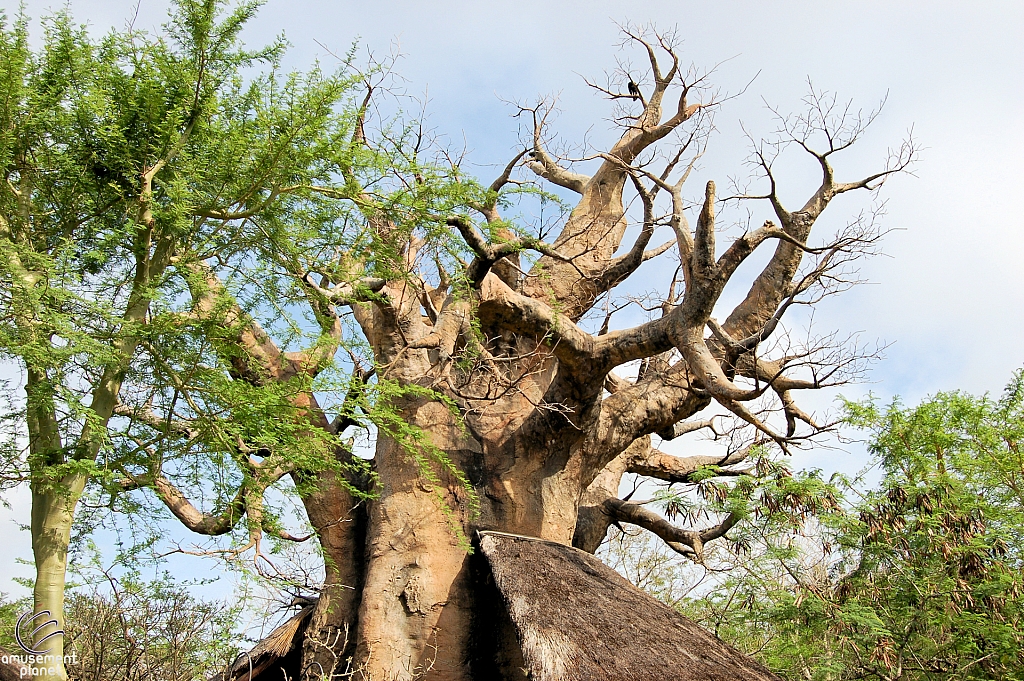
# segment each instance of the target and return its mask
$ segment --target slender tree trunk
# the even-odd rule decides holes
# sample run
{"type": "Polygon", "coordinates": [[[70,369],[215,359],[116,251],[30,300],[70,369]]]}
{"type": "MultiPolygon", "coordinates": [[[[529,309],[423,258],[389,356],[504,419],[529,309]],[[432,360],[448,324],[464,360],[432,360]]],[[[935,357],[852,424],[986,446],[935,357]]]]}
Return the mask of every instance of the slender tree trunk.
{"type": "Polygon", "coordinates": [[[64,650],[63,634],[51,635],[64,628],[64,593],[66,578],[67,556],[75,507],[87,481],[87,476],[79,474],[70,476],[57,489],[45,489],[37,482],[32,489],[31,532],[36,575],[33,593],[35,618],[31,629],[39,628],[33,639],[33,648],[47,655],[33,666],[40,677],[66,679],[66,673],[63,662],[64,650]],[[48,626],[39,626],[52,619],[55,623],[48,626]]]}
{"type": "Polygon", "coordinates": [[[75,507],[89,477],[85,473],[71,474],[60,480],[51,480],[46,468],[61,461],[63,447],[55,416],[50,385],[45,371],[29,366],[26,373],[26,417],[29,439],[30,465],[33,476],[32,484],[31,533],[35,567],[32,625],[19,633],[31,641],[33,649],[43,651],[53,657],[33,665],[40,677],[66,679],[66,671],[63,664],[64,642],[62,633],[45,638],[64,628],[64,591],[66,579],[67,556],[75,507]],[[51,619],[57,623],[40,627],[51,619]],[[37,633],[29,637],[30,632],[37,629],[37,633]]]}

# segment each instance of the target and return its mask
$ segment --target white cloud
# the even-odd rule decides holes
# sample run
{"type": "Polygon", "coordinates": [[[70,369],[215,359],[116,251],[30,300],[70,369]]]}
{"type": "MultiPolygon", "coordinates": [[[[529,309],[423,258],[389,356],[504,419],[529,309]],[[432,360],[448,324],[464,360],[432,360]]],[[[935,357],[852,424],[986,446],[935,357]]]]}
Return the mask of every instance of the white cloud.
{"type": "MultiPolygon", "coordinates": [[[[806,89],[805,78],[869,108],[888,93],[887,107],[871,134],[835,164],[844,178],[875,169],[911,125],[926,149],[913,177],[896,178],[887,189],[889,226],[901,229],[884,242],[888,256],[865,263],[864,274],[874,282],[821,309],[816,321],[824,328],[838,327],[895,343],[872,374],[874,392],[883,395],[904,394],[910,403],[937,389],[1000,390],[1013,369],[1024,365],[1024,224],[1021,113],[1024,109],[1024,3],[866,2],[855,3],[787,2],[560,2],[520,0],[516,3],[299,1],[271,0],[247,35],[255,45],[284,30],[292,43],[291,63],[302,68],[318,55],[327,63],[331,59],[315,41],[342,52],[357,38],[367,48],[382,54],[396,38],[405,57],[398,65],[410,92],[429,90],[431,122],[453,141],[466,140],[482,176],[507,160],[518,138],[509,107],[500,101],[560,92],[562,113],[555,127],[568,142],[579,142],[588,130],[594,141],[609,138],[608,105],[588,92],[579,75],[598,76],[615,66],[617,31],[612,20],[655,21],[662,27],[679,25],[685,58],[703,67],[727,60],[716,74],[724,89],[735,93],[760,72],[744,97],[724,105],[717,119],[721,131],[697,181],[743,173],[743,147],[735,142],[739,119],[760,131],[772,130],[762,98],[784,110],[796,109],[806,89]]],[[[97,27],[122,26],[135,1],[71,0],[73,14],[97,27]]],[[[4,522],[0,529],[7,556],[25,555],[26,539],[4,522]]],[[[137,25],[152,26],[166,16],[158,3],[143,3],[137,25]]],[[[797,188],[784,176],[784,196],[801,196],[812,177],[800,170],[797,188]]],[[[26,6],[31,16],[59,3],[29,0],[26,6]]],[[[856,199],[830,207],[833,220],[842,218],[856,199]]]]}

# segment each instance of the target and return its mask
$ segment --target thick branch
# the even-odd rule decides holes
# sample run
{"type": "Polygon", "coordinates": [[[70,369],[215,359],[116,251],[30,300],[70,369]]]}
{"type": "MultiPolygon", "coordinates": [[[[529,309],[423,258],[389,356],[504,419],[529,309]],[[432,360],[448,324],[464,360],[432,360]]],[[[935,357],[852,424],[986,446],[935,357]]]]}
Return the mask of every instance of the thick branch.
{"type": "Polygon", "coordinates": [[[545,334],[556,356],[568,366],[578,366],[593,361],[596,338],[579,327],[570,319],[536,299],[515,292],[497,277],[491,274],[483,279],[480,289],[480,315],[490,324],[523,335],[545,334]]]}
{"type": "Polygon", "coordinates": [[[174,515],[190,530],[197,533],[212,536],[218,536],[228,533],[244,515],[246,510],[245,498],[246,494],[245,488],[240,488],[231,502],[218,514],[207,514],[200,511],[188,500],[186,496],[163,475],[157,475],[153,481],[153,487],[157,495],[174,515]]]}
{"type": "Polygon", "coordinates": [[[691,266],[694,273],[702,279],[711,278],[717,274],[717,266],[715,260],[715,184],[712,180],[706,183],[705,198],[698,221],[694,239],[691,266]]]}
{"type": "Polygon", "coordinates": [[[685,364],[680,362],[663,372],[657,372],[630,386],[615,392],[603,400],[596,426],[588,434],[584,450],[587,454],[588,464],[595,475],[632,443],[643,436],[659,432],[694,415],[710,403],[710,398],[692,385],[685,364]]]}
{"type": "Polygon", "coordinates": [[[736,514],[729,514],[726,519],[714,527],[699,531],[684,529],[673,525],[660,515],[638,504],[610,497],[603,504],[604,511],[616,520],[636,525],[652,532],[664,540],[670,547],[697,562],[703,562],[705,543],[724,536],[740,519],[736,514]]]}
{"type": "Polygon", "coordinates": [[[246,314],[225,288],[219,277],[211,267],[201,262],[190,262],[187,267],[191,274],[188,281],[193,300],[193,315],[201,321],[215,323],[224,340],[230,340],[234,347],[221,349],[221,354],[231,365],[236,375],[253,384],[259,385],[269,378],[279,376],[285,367],[284,355],[255,319],[246,314]]]}
{"type": "Polygon", "coordinates": [[[676,457],[652,448],[645,452],[637,452],[627,463],[627,472],[633,473],[666,481],[680,483],[690,481],[690,475],[707,466],[728,466],[743,462],[748,458],[754,444],[730,453],[723,457],[705,455],[685,457],[676,457]]]}
{"type": "Polygon", "coordinates": [[[449,295],[438,315],[437,320],[429,334],[408,344],[409,349],[438,349],[441,361],[446,363],[452,356],[461,331],[470,318],[471,314],[469,301],[464,299],[458,299],[453,295],[449,295]]]}
{"type": "Polygon", "coordinates": [[[613,372],[609,372],[605,379],[605,388],[610,394],[614,394],[623,390],[630,388],[633,384],[632,382],[620,377],[613,372]]]}
{"type": "MultiPolygon", "coordinates": [[[[650,251],[645,250],[655,232],[654,197],[657,187],[651,192],[646,190],[634,173],[631,177],[644,205],[644,215],[642,228],[629,252],[609,262],[602,272],[595,277],[595,288],[602,292],[610,290],[626,279],[643,263],[667,251],[674,243],[669,242],[650,251]]],[[[670,164],[668,172],[674,164],[670,164]]]]}
{"type": "Polygon", "coordinates": [[[520,252],[527,249],[536,251],[559,262],[568,260],[551,246],[537,239],[529,237],[512,238],[499,244],[488,243],[475,227],[467,220],[460,216],[446,218],[446,224],[456,227],[476,257],[467,269],[467,276],[475,286],[479,286],[494,264],[503,258],[520,252]]]}

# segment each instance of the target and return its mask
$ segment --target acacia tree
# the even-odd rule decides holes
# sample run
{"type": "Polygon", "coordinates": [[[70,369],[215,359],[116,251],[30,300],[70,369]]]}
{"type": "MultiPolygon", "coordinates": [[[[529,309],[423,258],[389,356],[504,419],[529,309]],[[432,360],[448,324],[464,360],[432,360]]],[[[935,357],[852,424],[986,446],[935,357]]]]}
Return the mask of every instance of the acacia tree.
{"type": "MultiPolygon", "coordinates": [[[[849,424],[869,431],[869,448],[882,478],[877,487],[866,489],[841,481],[829,491],[840,503],[799,523],[765,514],[749,527],[747,552],[740,555],[718,546],[712,562],[719,573],[728,575],[717,589],[682,603],[684,611],[742,650],[749,651],[786,679],[1017,679],[1024,668],[1021,558],[1022,512],[1020,443],[1024,411],[1024,373],[1017,371],[1000,400],[957,392],[937,394],[910,408],[895,400],[884,408],[872,401],[846,404],[849,424]]],[[[678,581],[662,564],[655,565],[653,583],[678,581]]]]}
{"type": "MultiPolygon", "coordinates": [[[[4,316],[0,344],[4,356],[18,362],[24,370],[25,408],[23,415],[28,444],[25,476],[32,488],[32,542],[36,568],[34,595],[36,613],[52,616],[51,625],[37,628],[33,645],[59,661],[63,653],[63,594],[71,523],[78,500],[97,468],[95,463],[107,439],[105,430],[118,405],[120,392],[142,338],[140,331],[173,253],[170,240],[158,238],[153,178],[176,159],[206,113],[211,87],[205,77],[183,78],[159,90],[151,87],[172,65],[158,49],[131,65],[136,73],[115,67],[125,55],[112,39],[94,47],[63,15],[49,22],[45,48],[36,56],[28,47],[27,19],[22,15],[9,30],[3,25],[2,52],[4,66],[0,159],[5,181],[0,200],[4,316]]],[[[189,42],[190,64],[175,74],[206,72],[215,84],[252,58],[189,42]]],[[[242,10],[222,36],[229,45],[249,8],[242,10]]]]}
{"type": "MultiPolygon", "coordinates": [[[[247,2],[225,12],[224,2],[183,0],[175,5],[168,28],[160,37],[133,30],[95,40],[62,13],[47,20],[44,46],[37,54],[30,50],[26,16],[0,28],[0,56],[3,62],[0,156],[5,181],[0,192],[0,274],[3,315],[0,325],[0,353],[23,369],[25,400],[4,395],[25,408],[5,416],[5,425],[17,420],[4,443],[4,483],[28,482],[32,493],[31,533],[35,561],[34,608],[56,624],[36,630],[34,647],[51,655],[39,668],[57,667],[62,677],[64,585],[73,521],[82,493],[108,491],[113,508],[125,490],[147,486],[175,510],[181,496],[162,473],[167,470],[186,476],[196,471],[161,445],[167,435],[182,435],[182,423],[154,420],[166,387],[171,413],[178,399],[197,406],[188,436],[209,456],[245,457],[238,444],[254,422],[236,409],[227,431],[217,428],[224,404],[243,405],[250,415],[269,411],[281,418],[260,420],[261,442],[282,441],[276,452],[297,467],[310,464],[326,479],[331,471],[315,461],[330,451],[333,439],[312,437],[286,414],[302,404],[303,382],[276,375],[272,388],[233,393],[197,364],[163,382],[151,382],[162,366],[182,367],[205,352],[188,333],[175,332],[189,321],[176,312],[187,285],[205,282],[202,264],[246,243],[223,225],[247,211],[268,221],[287,218],[325,236],[344,215],[314,198],[297,203],[281,199],[333,174],[349,146],[332,144],[340,129],[350,136],[353,106],[344,106],[356,79],[345,64],[337,73],[288,74],[279,69],[282,42],[257,51],[244,50],[237,36],[259,3],[247,2]],[[269,69],[243,80],[241,72],[262,65],[269,69]],[[237,206],[235,216],[217,214],[221,204],[237,206]],[[137,437],[143,426],[160,435],[137,437]]],[[[230,509],[244,508],[256,534],[263,528],[258,492],[293,469],[246,467],[245,491],[230,509]]],[[[331,353],[329,340],[288,356],[297,366],[320,363],[331,353]]],[[[211,345],[231,329],[219,329],[203,341],[211,345]]],[[[374,161],[368,152],[358,163],[368,169],[374,161]]]]}
{"type": "MultiPolygon", "coordinates": [[[[312,679],[330,669],[356,671],[368,679],[474,678],[470,652],[476,601],[467,542],[475,529],[491,529],[538,537],[594,552],[611,522],[633,523],[656,533],[677,551],[701,561],[704,544],[727,535],[757,501],[749,484],[710,509],[722,512],[708,524],[679,526],[617,492],[623,474],[633,473],[672,483],[750,479],[759,471],[734,468],[771,445],[786,450],[824,429],[794,401],[794,392],[842,382],[858,359],[827,343],[798,346],[779,331],[786,311],[846,286],[845,266],[879,238],[872,220],[858,220],[818,243],[810,240],[812,225],[837,195],[875,187],[910,163],[914,148],[904,143],[881,172],[849,183],[836,180],[830,158],[856,142],[868,122],[825,95],[811,95],[807,115],[784,120],[780,141],[755,145],[753,158],[766,186],[764,194],[729,197],[767,208],[770,218],[717,250],[719,196],[711,180],[691,203],[685,185],[708,142],[709,117],[719,104],[697,71],[682,69],[672,36],[626,30],[627,39],[649,57],[649,71],[638,87],[614,76],[599,90],[619,105],[620,138],[576,165],[549,149],[548,105],[521,108],[528,127],[524,147],[490,186],[478,185],[416,125],[369,126],[381,78],[364,76],[365,97],[339,114],[340,91],[268,78],[210,106],[218,113],[174,118],[179,133],[134,161],[124,173],[133,188],[139,176],[157,184],[123,194],[154,213],[128,231],[142,240],[123,271],[150,272],[157,254],[166,275],[145,280],[146,304],[132,320],[130,345],[111,366],[118,377],[101,425],[105,444],[84,460],[100,461],[112,507],[127,503],[125,491],[149,489],[191,531],[216,537],[239,529],[244,538],[232,555],[252,550],[265,567],[264,538],[298,539],[277,523],[265,492],[286,476],[293,481],[323,553],[326,577],[303,642],[303,673],[312,679]],[[656,307],[660,317],[613,331],[609,313],[595,333],[589,314],[615,308],[614,295],[644,263],[661,256],[677,266],[656,307]],[[652,436],[668,440],[716,425],[700,411],[721,406],[753,434],[721,456],[674,457],[652,447],[652,436]],[[550,241],[541,227],[504,220],[501,213],[517,195],[537,190],[519,172],[573,195],[575,203],[550,241]],[[786,144],[801,146],[821,168],[821,184],[798,210],[782,205],[771,164],[786,144]],[[759,248],[772,251],[741,302],[733,310],[719,310],[719,298],[742,264],[759,248]],[[373,457],[363,466],[344,436],[363,427],[370,435],[373,457]],[[206,144],[195,143],[199,120],[210,126],[206,144]],[[660,227],[672,235],[663,245],[650,247],[660,227]],[[626,208],[634,199],[643,207],[637,221],[626,208]]],[[[185,17],[206,17],[203,31],[183,45],[216,45],[215,3],[181,3],[185,17]]],[[[196,93],[209,59],[186,49],[196,93]]],[[[128,55],[144,65],[152,54],[148,48],[128,55]]]]}

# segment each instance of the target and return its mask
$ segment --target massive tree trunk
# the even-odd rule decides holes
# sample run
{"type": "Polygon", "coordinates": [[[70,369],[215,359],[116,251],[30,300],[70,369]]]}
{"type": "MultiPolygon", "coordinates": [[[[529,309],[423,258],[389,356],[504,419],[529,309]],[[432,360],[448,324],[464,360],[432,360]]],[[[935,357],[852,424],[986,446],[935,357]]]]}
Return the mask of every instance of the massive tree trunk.
{"type": "Polygon", "coordinates": [[[469,474],[470,490],[439,468],[436,482],[428,481],[421,466],[402,443],[390,437],[379,437],[374,458],[382,483],[379,498],[370,502],[366,569],[358,627],[358,645],[353,666],[364,678],[403,680],[417,678],[456,680],[477,678],[472,667],[476,610],[476,578],[471,567],[470,540],[477,529],[492,529],[538,537],[568,544],[572,538],[581,486],[580,468],[564,436],[564,427],[541,415],[523,398],[497,402],[488,413],[467,420],[466,429],[448,407],[436,401],[417,399],[402,404],[402,419],[427,433],[434,447],[456,467],[469,474]],[[471,513],[470,494],[478,497],[479,509],[471,513]]]}
{"type": "MultiPolygon", "coordinates": [[[[401,442],[382,436],[376,446],[375,459],[382,484],[379,497],[370,503],[366,553],[366,568],[353,668],[367,678],[409,679],[423,675],[445,678],[464,678],[473,604],[466,566],[465,512],[458,499],[459,491],[442,473],[438,482],[429,482],[401,442]]],[[[403,416],[424,430],[442,451],[453,450],[460,444],[453,440],[454,416],[442,405],[428,401],[403,405],[403,416]]]]}

